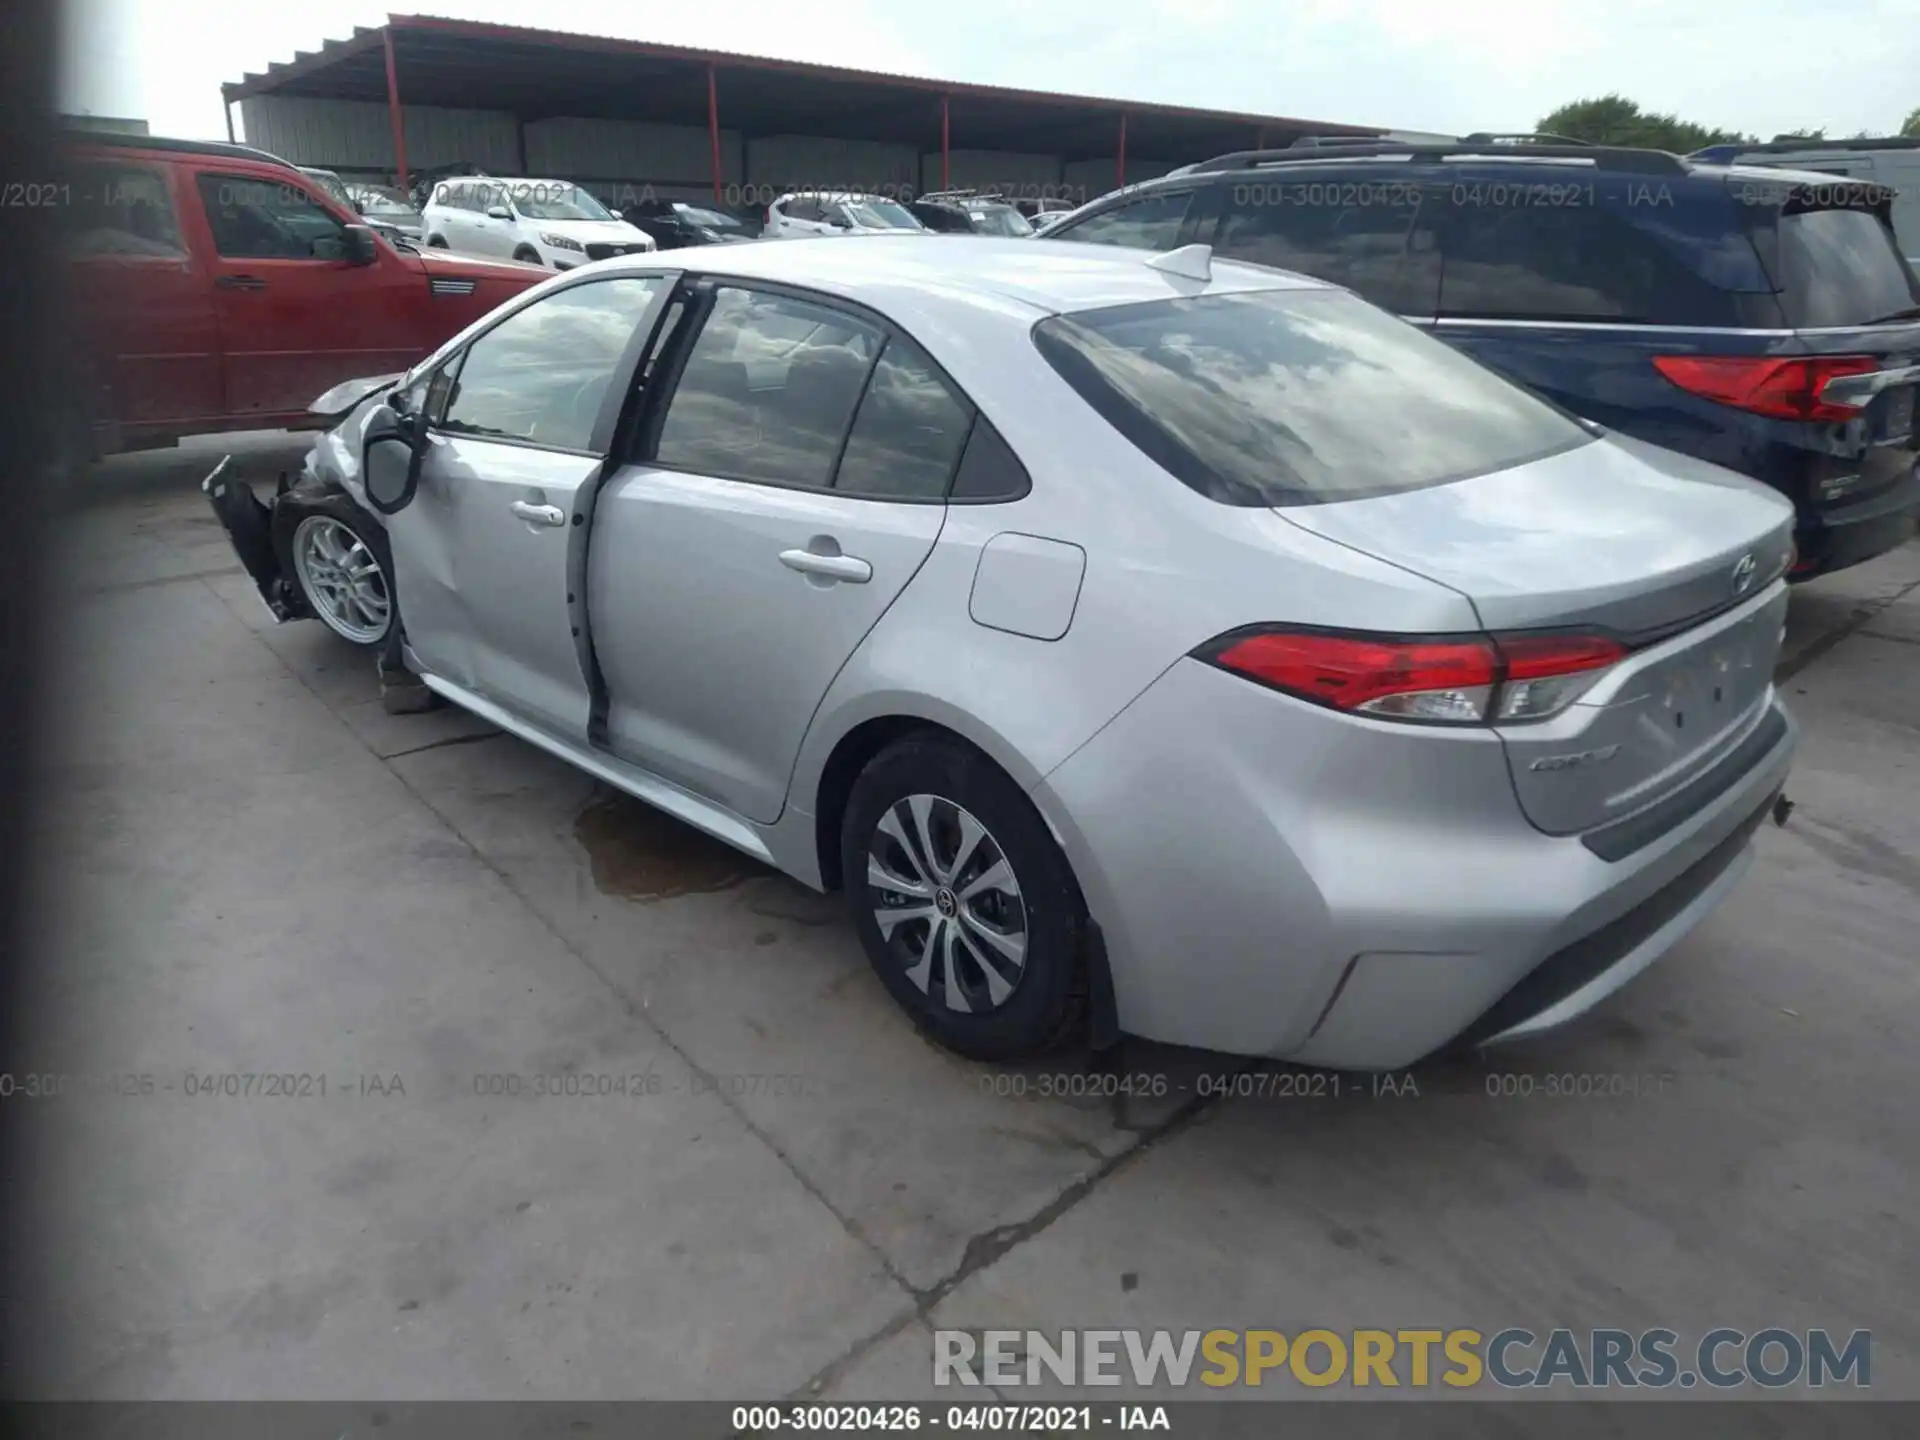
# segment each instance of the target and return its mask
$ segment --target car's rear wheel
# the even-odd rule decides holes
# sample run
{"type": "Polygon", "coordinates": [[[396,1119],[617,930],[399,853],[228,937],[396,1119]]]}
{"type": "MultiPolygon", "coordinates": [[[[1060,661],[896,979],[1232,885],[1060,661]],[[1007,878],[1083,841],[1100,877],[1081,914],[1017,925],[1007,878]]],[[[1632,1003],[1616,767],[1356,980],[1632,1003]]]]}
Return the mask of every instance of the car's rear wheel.
{"type": "Polygon", "coordinates": [[[1004,1063],[1040,1055],[1072,1041],[1087,1014],[1086,909],[1069,865],[1038,812],[1016,784],[986,757],[959,742],[931,732],[905,737],[878,754],[855,781],[842,822],[842,876],[853,921],[878,976],[897,1002],[940,1044],[975,1059],[1004,1063]]]}
{"type": "Polygon", "coordinates": [[[289,542],[295,579],[311,611],[339,636],[358,646],[374,647],[386,642],[395,619],[390,550],[379,527],[354,514],[345,503],[305,516],[295,528],[289,542]]]}

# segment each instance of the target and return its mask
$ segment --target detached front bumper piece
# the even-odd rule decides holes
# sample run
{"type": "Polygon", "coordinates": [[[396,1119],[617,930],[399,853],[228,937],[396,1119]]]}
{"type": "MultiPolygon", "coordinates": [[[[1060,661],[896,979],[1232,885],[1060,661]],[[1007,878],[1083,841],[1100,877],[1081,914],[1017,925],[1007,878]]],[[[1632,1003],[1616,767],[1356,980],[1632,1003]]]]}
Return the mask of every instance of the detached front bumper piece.
{"type": "Polygon", "coordinates": [[[225,457],[200,485],[242,564],[254,582],[266,606],[277,622],[307,617],[310,613],[296,588],[286,578],[273,532],[272,507],[261,502],[245,482],[230,474],[231,457],[225,457]]]}

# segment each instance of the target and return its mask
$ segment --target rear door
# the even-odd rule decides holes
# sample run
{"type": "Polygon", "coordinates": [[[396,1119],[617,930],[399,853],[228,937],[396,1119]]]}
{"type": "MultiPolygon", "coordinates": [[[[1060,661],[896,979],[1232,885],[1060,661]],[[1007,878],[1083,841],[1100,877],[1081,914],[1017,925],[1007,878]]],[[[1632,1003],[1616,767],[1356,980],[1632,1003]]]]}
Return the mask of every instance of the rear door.
{"type": "Polygon", "coordinates": [[[1774,289],[1721,186],[1638,175],[1605,177],[1575,166],[1542,178],[1543,166],[1460,164],[1442,190],[1442,271],[1435,333],[1469,354],[1575,413],[1629,435],[1756,475],[1766,470],[1767,423],[1675,390],[1655,368],[1655,357],[1678,352],[1761,353],[1783,339],[1774,289]]]}
{"type": "Polygon", "coordinates": [[[246,419],[303,414],[311,399],[343,380],[405,369],[421,356],[434,336],[429,291],[420,269],[379,240],[373,264],[360,265],[348,260],[347,217],[321,201],[298,172],[224,159],[194,171],[194,226],[211,258],[212,281],[223,353],[222,372],[227,412],[246,419]]]}
{"type": "Polygon", "coordinates": [[[554,735],[585,744],[589,707],[576,567],[584,561],[587,512],[625,388],[623,367],[665,303],[672,276],[614,276],[565,287],[515,311],[478,337],[442,367],[451,379],[430,411],[433,420],[414,502],[389,520],[401,609],[410,644],[429,668],[554,735]]]}
{"type": "Polygon", "coordinates": [[[69,202],[62,211],[69,264],[70,302],[89,355],[95,418],[130,429],[214,427],[226,413],[213,280],[206,261],[191,251],[189,232],[181,223],[182,203],[198,203],[177,189],[180,170],[155,160],[115,157],[75,159],[65,169],[69,202]]]}
{"type": "Polygon", "coordinates": [[[608,743],[618,754],[749,819],[767,823],[780,816],[795,757],[815,710],[838,672],[929,555],[944,520],[946,496],[973,413],[919,349],[875,319],[812,296],[719,284],[699,296],[693,321],[700,328],[679,347],[670,393],[657,403],[635,455],[601,490],[593,523],[588,595],[594,650],[608,690],[608,743]]]}

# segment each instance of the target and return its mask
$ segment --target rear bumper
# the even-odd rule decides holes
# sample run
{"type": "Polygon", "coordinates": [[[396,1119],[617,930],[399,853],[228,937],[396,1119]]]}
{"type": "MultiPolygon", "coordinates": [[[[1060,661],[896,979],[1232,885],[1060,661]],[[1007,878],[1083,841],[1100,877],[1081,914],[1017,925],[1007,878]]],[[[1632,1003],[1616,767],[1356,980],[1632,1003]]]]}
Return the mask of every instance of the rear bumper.
{"type": "Polygon", "coordinates": [[[1752,831],[1783,786],[1798,734],[1783,710],[1773,744],[1695,782],[1713,793],[1610,860],[1575,836],[1544,835],[1521,814],[1497,737],[1488,732],[1400,726],[1330,714],[1191,661],[1181,662],[1033,791],[1066,850],[1105,942],[1120,1029],[1155,1040],[1345,1069],[1402,1067],[1466,1038],[1477,1044],[1545,1029],[1575,1017],[1660,956],[1718,904],[1745,869],[1752,831]]]}
{"type": "Polygon", "coordinates": [[[1920,515],[1920,465],[1892,488],[1854,504],[1821,512],[1811,518],[1804,518],[1795,534],[1800,556],[1789,578],[1796,582],[1848,568],[1899,546],[1915,533],[1916,517],[1920,515]]]}

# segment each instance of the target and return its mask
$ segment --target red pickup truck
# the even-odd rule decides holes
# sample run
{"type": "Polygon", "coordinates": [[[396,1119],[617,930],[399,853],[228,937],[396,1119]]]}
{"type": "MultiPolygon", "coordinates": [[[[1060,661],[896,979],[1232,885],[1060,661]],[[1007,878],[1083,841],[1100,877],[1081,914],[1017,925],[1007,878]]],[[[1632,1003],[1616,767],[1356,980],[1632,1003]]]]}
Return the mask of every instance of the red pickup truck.
{"type": "Polygon", "coordinates": [[[64,144],[62,174],[49,203],[61,211],[70,282],[69,312],[78,326],[76,364],[71,435],[95,455],[172,443],[188,433],[300,425],[313,398],[344,379],[405,369],[493,307],[550,275],[537,267],[398,248],[344,209],[291,163],[239,144],[75,132],[64,144]]]}

